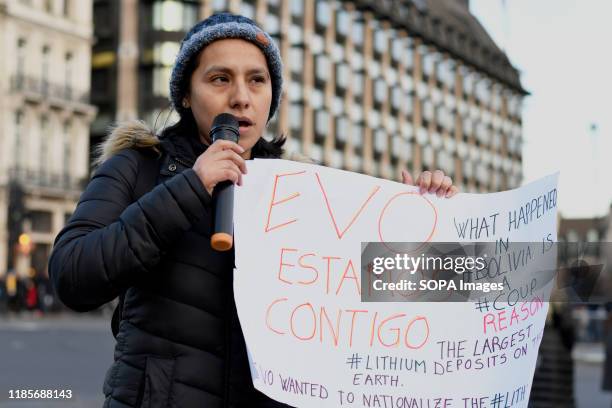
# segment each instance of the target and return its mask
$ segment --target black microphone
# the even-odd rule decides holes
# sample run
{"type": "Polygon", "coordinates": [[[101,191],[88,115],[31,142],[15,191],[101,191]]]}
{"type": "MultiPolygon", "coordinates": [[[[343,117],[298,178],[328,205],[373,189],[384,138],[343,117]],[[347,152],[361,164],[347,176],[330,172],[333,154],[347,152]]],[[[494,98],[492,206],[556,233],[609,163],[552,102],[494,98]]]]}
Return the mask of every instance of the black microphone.
{"type": "MultiPolygon", "coordinates": [[[[233,218],[234,196],[234,185],[231,181],[227,180],[217,184],[213,190],[212,199],[212,208],[214,216],[214,220],[213,233],[211,237],[211,244],[212,248],[218,251],[226,251],[232,248],[233,244],[233,218]]],[[[210,134],[210,139],[213,143],[217,140],[228,140],[238,143],[239,139],[239,122],[234,116],[228,113],[223,113],[218,115],[214,118],[210,134]]]]}

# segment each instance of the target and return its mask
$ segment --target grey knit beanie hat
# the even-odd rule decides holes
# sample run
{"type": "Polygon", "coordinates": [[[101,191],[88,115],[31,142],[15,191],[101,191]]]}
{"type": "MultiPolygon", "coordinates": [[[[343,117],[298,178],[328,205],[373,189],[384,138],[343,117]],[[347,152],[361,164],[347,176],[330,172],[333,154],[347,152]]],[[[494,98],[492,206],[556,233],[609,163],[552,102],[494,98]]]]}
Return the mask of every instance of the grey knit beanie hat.
{"type": "Polygon", "coordinates": [[[198,23],[187,33],[182,41],[172,72],[170,80],[170,99],[173,106],[181,116],[188,110],[182,106],[183,99],[189,87],[190,78],[186,77],[188,74],[186,70],[191,60],[197,57],[201,50],[213,41],[232,38],[243,39],[256,45],[261,49],[266,59],[271,78],[272,90],[272,100],[268,120],[272,118],[279,107],[282,89],[282,63],[279,50],[272,38],[253,21],[247,17],[225,13],[213,15],[198,23]]]}

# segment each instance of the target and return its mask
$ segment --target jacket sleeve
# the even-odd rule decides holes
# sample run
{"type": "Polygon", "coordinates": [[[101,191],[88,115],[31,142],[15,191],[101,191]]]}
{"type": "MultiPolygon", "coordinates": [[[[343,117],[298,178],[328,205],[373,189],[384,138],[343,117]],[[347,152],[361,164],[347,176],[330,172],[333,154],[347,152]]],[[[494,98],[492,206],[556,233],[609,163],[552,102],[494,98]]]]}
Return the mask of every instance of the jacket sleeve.
{"type": "Polygon", "coordinates": [[[210,196],[194,171],[190,168],[155,187],[135,202],[131,202],[138,174],[138,152],[131,150],[123,150],[104,162],[94,175],[81,196],[75,211],[68,223],[57,236],[49,261],[49,275],[61,300],[69,307],[77,311],[87,311],[92,310],[113,299],[124,290],[135,283],[145,279],[168,247],[210,210],[210,196]]]}

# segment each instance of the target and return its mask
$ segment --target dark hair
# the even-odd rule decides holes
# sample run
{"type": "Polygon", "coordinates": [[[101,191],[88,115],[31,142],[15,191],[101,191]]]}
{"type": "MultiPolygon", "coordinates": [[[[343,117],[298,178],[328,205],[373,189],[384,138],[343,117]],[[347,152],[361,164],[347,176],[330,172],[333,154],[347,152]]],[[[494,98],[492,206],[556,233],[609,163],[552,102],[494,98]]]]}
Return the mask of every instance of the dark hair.
{"type": "MultiPolygon", "coordinates": [[[[187,135],[190,137],[199,137],[199,130],[191,109],[187,109],[179,112],[180,118],[178,122],[162,130],[161,137],[168,137],[176,134],[183,135],[187,135]]],[[[280,157],[283,152],[283,146],[286,141],[286,136],[282,134],[275,137],[269,142],[261,136],[252,149],[252,157],[280,157]]],[[[180,86],[184,88],[190,90],[190,83],[193,73],[197,68],[199,61],[199,54],[195,57],[190,59],[185,67],[183,79],[180,86]]]]}

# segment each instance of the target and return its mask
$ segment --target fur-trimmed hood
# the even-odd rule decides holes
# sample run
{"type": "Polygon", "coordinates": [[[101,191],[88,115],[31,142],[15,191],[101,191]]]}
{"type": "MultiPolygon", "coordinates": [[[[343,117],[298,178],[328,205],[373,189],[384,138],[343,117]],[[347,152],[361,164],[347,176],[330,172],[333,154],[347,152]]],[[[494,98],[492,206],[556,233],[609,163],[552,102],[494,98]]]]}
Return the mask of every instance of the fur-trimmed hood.
{"type": "MultiPolygon", "coordinates": [[[[105,140],[95,150],[95,154],[94,167],[98,166],[119,151],[130,148],[146,149],[150,149],[158,154],[161,154],[160,147],[161,142],[153,130],[147,124],[142,121],[133,120],[121,123],[113,127],[105,140]]],[[[313,164],[317,164],[314,160],[300,153],[285,151],[281,158],[288,160],[313,164]]]]}
{"type": "Polygon", "coordinates": [[[150,127],[142,121],[135,121],[124,122],[117,125],[112,128],[110,133],[102,143],[95,149],[96,157],[94,162],[94,166],[98,166],[119,151],[130,148],[150,149],[159,154],[160,152],[159,146],[161,142],[150,127]]]}

